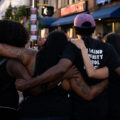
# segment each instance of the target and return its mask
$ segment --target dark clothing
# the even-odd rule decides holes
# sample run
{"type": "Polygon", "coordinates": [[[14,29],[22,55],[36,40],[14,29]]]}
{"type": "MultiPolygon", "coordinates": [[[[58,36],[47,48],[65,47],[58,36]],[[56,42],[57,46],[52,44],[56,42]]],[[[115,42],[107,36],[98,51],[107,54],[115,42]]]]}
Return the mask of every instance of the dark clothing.
{"type": "Polygon", "coordinates": [[[16,118],[14,117],[17,116],[17,110],[19,99],[17,91],[14,84],[15,80],[15,79],[11,77],[8,73],[6,68],[7,62],[9,60],[5,59],[2,59],[0,62],[0,118],[1,116],[0,120],[3,116],[4,120],[7,120],[7,118],[12,119],[16,118]]]}
{"type": "MultiPolygon", "coordinates": [[[[82,98],[75,93],[73,91],[71,94],[73,106],[73,115],[74,120],[94,120],[99,119],[106,120],[108,116],[108,89],[105,89],[103,93],[102,93],[94,99],[90,101],[83,100],[82,98]]],[[[119,57],[111,45],[103,43],[99,41],[97,41],[91,38],[85,38],[84,40],[85,44],[88,49],[89,56],[95,68],[101,68],[105,66],[107,66],[110,70],[114,70],[115,68],[120,67],[120,61],[119,57]]],[[[80,71],[83,77],[89,86],[94,85],[97,83],[101,82],[101,80],[89,78],[86,73],[82,58],[81,51],[75,46],[71,43],[69,43],[64,52],[63,57],[64,58],[66,58],[72,61],[72,63],[76,65],[76,66],[80,71]]]]}
{"type": "Polygon", "coordinates": [[[18,115],[19,117],[17,110],[5,108],[0,108],[0,120],[18,120],[18,115]]]}
{"type": "Polygon", "coordinates": [[[67,117],[42,117],[40,118],[24,118],[20,120],[71,120],[71,118],[67,117]]]}
{"type": "Polygon", "coordinates": [[[119,96],[120,90],[120,75],[119,77],[116,73],[112,72],[110,75],[109,81],[110,79],[109,90],[109,120],[114,120],[112,119],[116,120],[120,120],[120,94],[119,96]]]}
{"type": "MultiPolygon", "coordinates": [[[[90,59],[91,59],[93,64],[96,69],[99,68],[103,68],[101,67],[107,66],[110,70],[114,70],[115,68],[120,67],[120,58],[114,49],[110,44],[106,44],[95,40],[91,38],[87,39],[89,40],[85,40],[85,44],[88,50],[88,52],[90,59]]],[[[63,54],[62,58],[65,58],[71,60],[73,64],[75,64],[78,69],[79,69],[87,83],[90,85],[93,85],[99,82],[101,82],[101,80],[90,78],[88,78],[87,73],[86,73],[82,57],[81,52],[78,48],[71,43],[69,43],[66,48],[63,54]]]]}
{"type": "MultiPolygon", "coordinates": [[[[47,118],[51,118],[51,120],[55,118],[69,118],[71,115],[71,100],[72,99],[68,98],[68,93],[60,86],[62,85],[57,85],[56,87],[45,93],[41,95],[37,96],[28,96],[28,97],[21,105],[21,114],[23,118],[29,118],[29,117],[33,118],[37,118],[41,119],[44,118],[46,120],[47,118]]],[[[44,60],[42,63],[42,58],[38,56],[42,53],[40,52],[39,52],[36,59],[36,65],[35,74],[34,76],[40,75],[42,73],[46,70],[51,67],[57,63],[59,59],[55,57],[49,57],[47,62],[44,60]]],[[[47,83],[46,86],[47,88],[47,83]]]]}
{"type": "Polygon", "coordinates": [[[92,100],[91,101],[87,101],[83,99],[73,92],[71,95],[72,99],[73,111],[73,119],[76,120],[97,120],[95,119],[100,120],[107,120],[108,116],[108,93],[106,89],[104,92],[92,100]]]}
{"type": "Polygon", "coordinates": [[[58,86],[57,87],[51,90],[45,94],[44,94],[40,96],[30,96],[27,98],[26,99],[21,105],[22,112],[22,116],[27,117],[41,118],[44,117],[69,117],[71,114],[71,101],[68,97],[68,94],[63,89],[58,86]]]}

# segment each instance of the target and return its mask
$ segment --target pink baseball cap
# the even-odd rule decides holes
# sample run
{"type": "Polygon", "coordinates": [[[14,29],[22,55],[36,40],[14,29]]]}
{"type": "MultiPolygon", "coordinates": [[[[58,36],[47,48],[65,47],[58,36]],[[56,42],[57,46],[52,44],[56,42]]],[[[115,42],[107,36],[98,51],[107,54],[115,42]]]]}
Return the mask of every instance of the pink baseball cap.
{"type": "Polygon", "coordinates": [[[92,25],[89,27],[95,27],[96,25],[93,17],[92,16],[92,15],[84,13],[80,13],[82,14],[77,15],[74,20],[74,25],[75,27],[84,28],[84,25],[82,25],[86,22],[88,22],[92,25]]]}

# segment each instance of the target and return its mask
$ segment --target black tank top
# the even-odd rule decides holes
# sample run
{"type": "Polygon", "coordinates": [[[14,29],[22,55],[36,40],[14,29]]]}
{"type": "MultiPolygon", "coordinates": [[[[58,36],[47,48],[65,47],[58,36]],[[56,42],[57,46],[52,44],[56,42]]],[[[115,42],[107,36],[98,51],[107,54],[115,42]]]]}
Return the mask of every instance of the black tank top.
{"type": "Polygon", "coordinates": [[[18,103],[19,99],[17,91],[14,84],[15,80],[15,79],[10,76],[7,71],[6,67],[8,59],[3,58],[5,59],[0,60],[0,106],[8,107],[16,109],[18,107],[18,103]]]}

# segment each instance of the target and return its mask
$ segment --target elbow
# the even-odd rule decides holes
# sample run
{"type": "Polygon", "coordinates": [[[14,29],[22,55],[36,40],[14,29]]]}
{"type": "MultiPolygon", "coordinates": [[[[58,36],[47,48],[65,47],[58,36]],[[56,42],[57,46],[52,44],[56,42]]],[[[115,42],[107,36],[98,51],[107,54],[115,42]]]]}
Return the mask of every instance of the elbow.
{"type": "Polygon", "coordinates": [[[92,93],[91,93],[88,95],[84,96],[84,99],[88,101],[90,101],[94,99],[94,97],[92,93]]]}
{"type": "Polygon", "coordinates": [[[91,73],[88,73],[88,77],[90,78],[94,78],[95,74],[93,72],[89,72],[91,73]]]}
{"type": "Polygon", "coordinates": [[[90,78],[93,78],[95,76],[92,74],[88,74],[89,79],[90,78]]]}
{"type": "Polygon", "coordinates": [[[88,96],[87,96],[85,100],[89,101],[93,100],[94,97],[90,95],[88,96]]]}

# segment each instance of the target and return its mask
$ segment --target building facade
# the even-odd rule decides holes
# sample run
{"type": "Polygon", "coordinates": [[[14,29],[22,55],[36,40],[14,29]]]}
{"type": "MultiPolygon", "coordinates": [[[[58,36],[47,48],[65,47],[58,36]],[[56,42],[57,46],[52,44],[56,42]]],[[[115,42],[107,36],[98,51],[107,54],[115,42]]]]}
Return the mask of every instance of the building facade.
{"type": "MultiPolygon", "coordinates": [[[[96,22],[96,29],[95,34],[97,33],[101,33],[102,35],[103,36],[108,33],[111,32],[115,32],[120,33],[120,0],[40,0],[39,2],[42,4],[47,4],[54,7],[54,15],[51,17],[55,17],[58,19],[53,23],[52,23],[48,30],[50,31],[53,30],[61,30],[67,32],[69,37],[72,38],[76,37],[75,32],[73,26],[73,22],[76,15],[82,13],[86,12],[87,13],[92,14],[96,22]]],[[[41,17],[43,17],[42,15],[41,17]]],[[[41,7],[42,9],[42,6],[41,7]]]]}
{"type": "MultiPolygon", "coordinates": [[[[42,37],[44,33],[46,31],[48,32],[54,30],[61,30],[67,32],[68,36],[71,38],[72,38],[76,35],[75,34],[73,27],[73,21],[76,15],[81,12],[85,12],[86,10],[85,0],[40,0],[39,3],[42,4],[48,4],[48,6],[53,6],[54,8],[54,15],[51,17],[54,17],[58,19],[58,20],[63,18],[63,23],[65,19],[65,21],[69,20],[69,18],[66,18],[72,16],[72,21],[68,21],[68,23],[65,22],[65,24],[62,24],[62,22],[61,24],[62,20],[60,20],[60,23],[59,22],[57,23],[53,23],[53,24],[49,29],[48,31],[48,29],[44,30],[46,29],[41,30],[41,34],[42,37]],[[66,14],[62,14],[66,11],[67,11],[66,14]],[[71,10],[74,9],[74,11],[71,10]],[[43,33],[42,31],[44,31],[43,33]],[[79,8],[81,9],[78,9],[79,8]],[[73,12],[70,12],[71,11],[73,12]]],[[[42,7],[38,7],[40,8],[39,13],[40,16],[43,17],[41,14],[41,10],[43,6],[40,6],[42,7]]]]}
{"type": "MultiPolygon", "coordinates": [[[[93,4],[94,5],[87,5],[90,6],[89,9],[92,14],[93,12],[93,16],[96,21],[96,33],[101,33],[103,37],[106,33],[113,32],[120,33],[120,0],[93,0],[93,4]]],[[[92,0],[88,0],[91,1],[92,1],[92,0]]],[[[90,1],[89,3],[91,4],[90,1]]]]}

